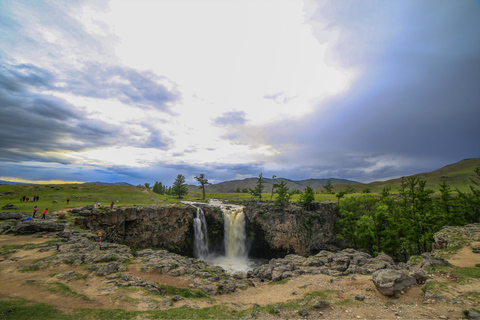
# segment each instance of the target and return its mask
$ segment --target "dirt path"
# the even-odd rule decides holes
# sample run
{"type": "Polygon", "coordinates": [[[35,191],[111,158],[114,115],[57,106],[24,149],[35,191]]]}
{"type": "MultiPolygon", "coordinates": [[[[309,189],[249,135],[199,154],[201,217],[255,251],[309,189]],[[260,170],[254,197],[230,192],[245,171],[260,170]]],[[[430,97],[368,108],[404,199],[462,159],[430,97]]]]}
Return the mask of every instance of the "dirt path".
{"type": "Polygon", "coordinates": [[[480,246],[480,242],[473,242],[468,246],[466,246],[462,248],[454,255],[449,259],[449,262],[454,265],[460,267],[468,267],[473,268],[476,264],[480,264],[480,254],[476,254],[472,252],[472,247],[480,246]]]}

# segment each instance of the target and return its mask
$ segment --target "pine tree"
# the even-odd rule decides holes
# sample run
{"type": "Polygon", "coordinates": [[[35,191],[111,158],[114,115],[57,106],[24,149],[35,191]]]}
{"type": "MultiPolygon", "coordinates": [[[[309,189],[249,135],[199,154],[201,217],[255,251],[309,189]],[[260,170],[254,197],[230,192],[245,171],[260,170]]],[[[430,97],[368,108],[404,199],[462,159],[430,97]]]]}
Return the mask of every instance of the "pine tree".
{"type": "Polygon", "coordinates": [[[188,194],[188,188],[185,182],[185,178],[183,175],[179,174],[175,180],[172,186],[171,190],[171,194],[176,195],[180,198],[183,196],[188,194]]]}
{"type": "Polygon", "coordinates": [[[274,202],[275,205],[284,206],[289,203],[290,195],[288,192],[289,188],[287,186],[286,188],[286,183],[283,179],[279,184],[274,184],[275,192],[278,196],[276,198],[274,202]]]}
{"type": "Polygon", "coordinates": [[[299,201],[306,206],[306,210],[310,210],[311,203],[315,200],[314,190],[310,187],[308,186],[301,195],[299,201]]]}
{"type": "Polygon", "coordinates": [[[249,188],[249,190],[250,194],[254,197],[258,197],[260,201],[262,197],[262,192],[265,187],[265,182],[263,178],[262,177],[262,172],[257,180],[257,182],[256,187],[253,189],[249,188]]]}

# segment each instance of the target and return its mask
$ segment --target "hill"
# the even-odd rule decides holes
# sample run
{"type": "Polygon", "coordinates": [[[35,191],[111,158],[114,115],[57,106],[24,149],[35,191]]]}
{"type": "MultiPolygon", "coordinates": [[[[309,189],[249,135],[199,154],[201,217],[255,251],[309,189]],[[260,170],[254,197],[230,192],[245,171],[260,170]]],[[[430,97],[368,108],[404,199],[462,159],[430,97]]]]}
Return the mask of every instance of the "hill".
{"type": "MultiPolygon", "coordinates": [[[[441,183],[444,179],[453,191],[457,188],[462,191],[468,191],[471,183],[470,178],[475,176],[474,169],[480,166],[480,158],[471,158],[462,160],[456,163],[450,164],[439,169],[429,172],[411,175],[418,177],[423,180],[427,181],[427,187],[436,191],[439,191],[439,183],[441,183]]],[[[401,178],[384,181],[374,182],[360,186],[354,185],[355,190],[368,187],[373,191],[380,191],[385,187],[390,187],[393,192],[397,192],[399,185],[400,187],[401,178]]]]}
{"type": "MultiPolygon", "coordinates": [[[[270,192],[274,183],[279,183],[284,180],[290,190],[296,189],[302,191],[308,186],[314,189],[322,188],[329,179],[333,185],[340,184],[346,185],[353,184],[361,184],[361,183],[354,181],[344,179],[330,178],[298,180],[293,180],[282,178],[275,178],[277,179],[264,178],[265,182],[265,192],[270,192]]],[[[229,193],[236,192],[237,188],[243,189],[246,188],[255,188],[258,178],[246,178],[248,179],[227,181],[206,186],[205,190],[209,193],[229,193]]],[[[199,190],[198,185],[188,185],[189,192],[198,192],[199,190]]]]}
{"type": "Polygon", "coordinates": [[[107,185],[124,186],[133,186],[132,184],[125,182],[120,182],[110,183],[97,181],[95,182],[86,182],[83,184],[90,185],[107,185]]]}

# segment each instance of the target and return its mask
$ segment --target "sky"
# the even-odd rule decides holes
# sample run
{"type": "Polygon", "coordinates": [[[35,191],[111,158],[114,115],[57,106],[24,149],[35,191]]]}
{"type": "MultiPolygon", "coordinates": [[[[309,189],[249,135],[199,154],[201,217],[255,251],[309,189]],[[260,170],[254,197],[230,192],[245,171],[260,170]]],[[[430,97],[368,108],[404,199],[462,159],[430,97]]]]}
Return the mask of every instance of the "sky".
{"type": "Polygon", "coordinates": [[[299,180],[313,178],[342,178],[366,183],[430,171],[466,158],[480,158],[480,0],[361,0],[314,1],[310,0],[230,0],[30,1],[0,0],[0,180],[39,183],[100,181],[138,184],[160,182],[170,186],[179,174],[184,175],[188,183],[195,183],[194,177],[203,173],[211,183],[264,175],[299,180]]]}

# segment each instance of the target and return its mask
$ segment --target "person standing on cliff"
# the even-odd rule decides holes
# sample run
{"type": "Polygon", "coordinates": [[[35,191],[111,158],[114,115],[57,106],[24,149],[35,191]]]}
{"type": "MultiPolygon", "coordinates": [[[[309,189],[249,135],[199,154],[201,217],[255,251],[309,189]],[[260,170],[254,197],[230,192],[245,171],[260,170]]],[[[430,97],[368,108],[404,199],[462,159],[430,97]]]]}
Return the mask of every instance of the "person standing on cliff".
{"type": "Polygon", "coordinates": [[[46,214],[48,210],[48,208],[47,208],[43,211],[42,215],[42,219],[46,220],[44,219],[46,219],[46,214]]]}
{"type": "Polygon", "coordinates": [[[37,206],[35,206],[33,211],[33,215],[32,218],[35,218],[35,216],[38,211],[38,210],[37,206]]]}
{"type": "Polygon", "coordinates": [[[111,204],[111,209],[113,209],[114,205],[114,201],[112,201],[111,204]]]}

